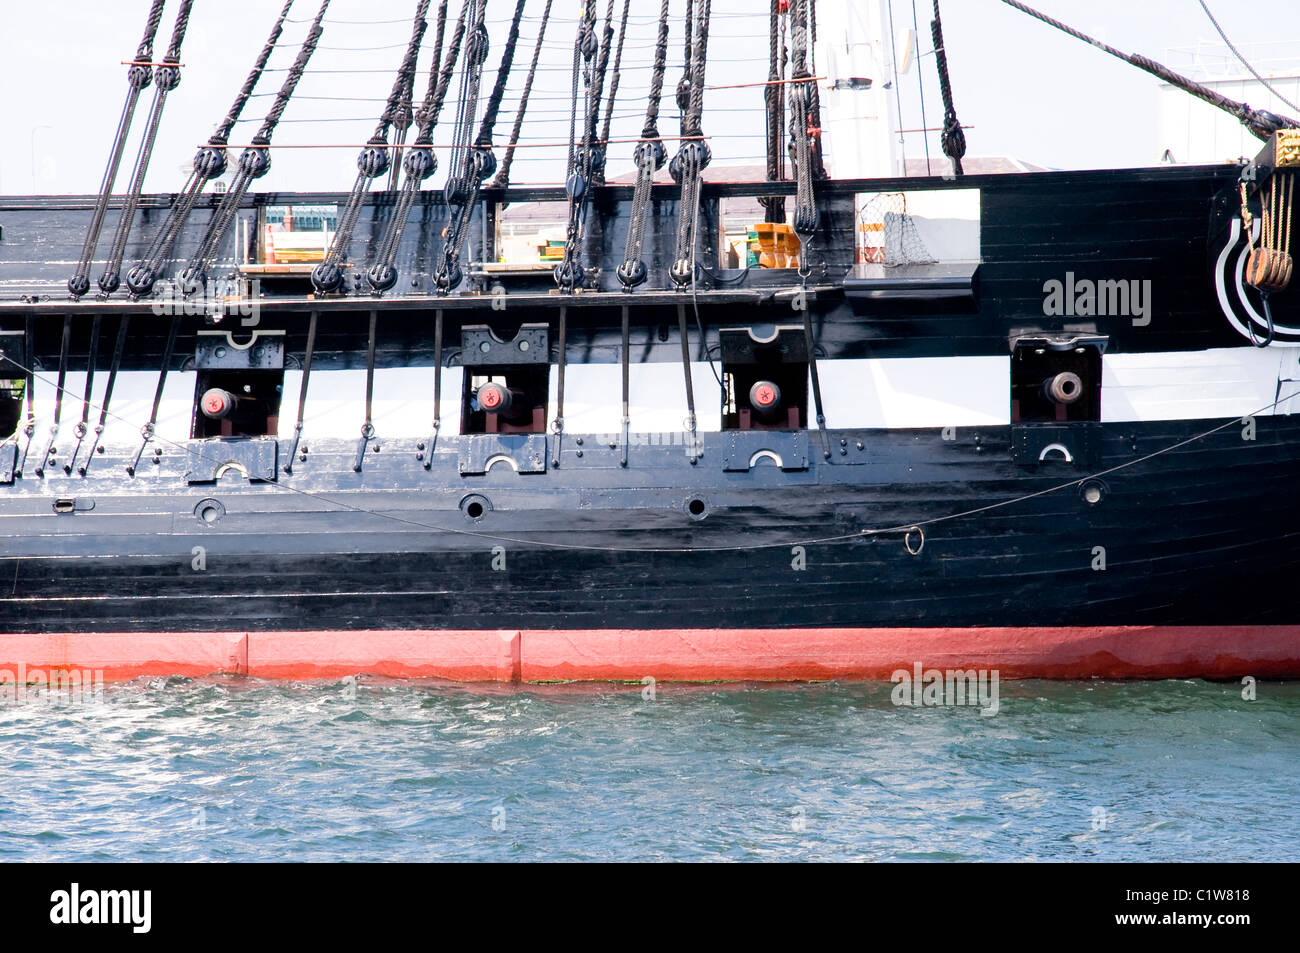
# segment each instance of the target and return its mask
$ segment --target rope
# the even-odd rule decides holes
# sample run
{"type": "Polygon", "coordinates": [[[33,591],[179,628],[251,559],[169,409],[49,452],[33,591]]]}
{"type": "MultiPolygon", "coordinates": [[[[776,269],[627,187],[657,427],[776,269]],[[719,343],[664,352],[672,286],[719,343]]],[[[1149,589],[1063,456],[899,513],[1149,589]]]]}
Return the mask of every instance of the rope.
{"type": "Polygon", "coordinates": [[[460,259],[470,220],[483,183],[495,170],[496,162],[492,147],[492,134],[517,45],[521,20],[526,0],[518,0],[492,92],[489,96],[477,135],[471,144],[470,137],[476,113],[488,43],[485,24],[486,0],[482,0],[476,12],[475,28],[462,72],[461,92],[450,171],[444,191],[449,210],[442,254],[434,279],[439,294],[443,296],[459,285],[463,275],[460,259]]]}
{"type": "MultiPolygon", "coordinates": [[[[654,174],[666,162],[666,151],[660,138],[657,121],[666,65],[669,5],[669,0],[661,0],[656,47],[645,120],[640,140],[634,152],[637,175],[627,234],[624,262],[617,268],[616,273],[625,290],[629,292],[646,280],[647,270],[643,260],[643,246],[654,174]]],[[[624,326],[626,331],[627,311],[624,307],[624,326]]]]}
{"type": "Polygon", "coordinates": [[[102,315],[95,313],[92,323],[84,391],[80,418],[75,428],[77,441],[67,463],[64,467],[65,473],[70,475],[88,430],[89,411],[102,327],[102,315]]]}
{"type": "Polygon", "coordinates": [[[60,429],[63,397],[68,367],[68,356],[71,334],[72,317],[69,313],[64,320],[58,365],[54,415],[49,431],[47,444],[35,468],[35,473],[39,478],[43,476],[60,429]]]}
{"type": "MultiPolygon", "coordinates": [[[[601,46],[595,32],[596,15],[595,0],[585,0],[573,52],[571,88],[572,92],[566,185],[568,208],[564,256],[553,272],[559,291],[570,294],[587,275],[581,261],[581,241],[595,158],[593,150],[598,148],[592,141],[595,135],[599,105],[598,56],[601,46]],[[580,75],[584,86],[584,109],[581,144],[578,144],[577,124],[578,90],[580,75]]],[[[613,0],[609,0],[606,35],[613,35],[608,22],[613,16],[613,0]]]]}
{"type": "MultiPolygon", "coordinates": [[[[811,165],[813,177],[817,179],[827,179],[828,175],[824,166],[821,148],[820,93],[816,83],[812,82],[808,84],[810,101],[809,110],[811,165]]],[[[810,38],[808,50],[808,68],[810,77],[816,77],[815,52],[817,36],[816,3],[812,0],[807,0],[807,6],[810,29],[810,38]]]]}
{"type": "Polygon", "coordinates": [[[538,34],[530,66],[521,95],[512,131],[497,175],[492,185],[497,188],[508,187],[510,170],[516,148],[522,129],[524,118],[543,46],[544,38],[550,15],[553,0],[546,0],[538,29],[538,34]]]}
{"type": "Polygon", "coordinates": [[[614,107],[621,76],[620,71],[630,5],[630,0],[624,0],[608,96],[605,100],[605,109],[602,130],[597,141],[601,144],[598,155],[598,161],[593,170],[593,179],[596,184],[604,184],[604,173],[607,156],[607,144],[610,138],[614,107]]]}
{"type": "Polygon", "coordinates": [[[168,50],[161,65],[155,70],[155,95],[138,154],[130,187],[121,212],[104,271],[97,282],[101,297],[108,297],[120,286],[120,272],[126,246],[143,191],[144,183],[168,94],[180,84],[180,54],[194,0],[182,0],[177,16],[168,50]]]}
{"type": "MultiPolygon", "coordinates": [[[[89,291],[89,274],[100,236],[109,201],[118,173],[140,94],[153,80],[148,66],[133,65],[128,68],[128,91],[96,202],[76,270],[66,283],[72,298],[79,299],[89,291]]],[[[162,18],[164,0],[153,0],[141,42],[138,46],[134,63],[148,63],[152,61],[154,40],[162,18]]]]}
{"type": "MultiPolygon", "coordinates": [[[[702,110],[711,4],[711,0],[701,0],[696,21],[689,30],[695,37],[688,68],[688,86],[687,107],[682,116],[682,131],[684,138],[676,156],[670,164],[670,173],[680,185],[681,191],[674,262],[670,269],[670,277],[680,290],[695,282],[694,260],[702,173],[712,159],[710,149],[702,137],[702,110]]],[[[679,83],[678,100],[680,106],[682,89],[679,83]]]]}
{"type": "Polygon", "coordinates": [[[1137,54],[1126,54],[1016,0],[1002,0],[1007,4],[1065,33],[1092,45],[1149,73],[1233,115],[1257,137],[1265,141],[1280,128],[1300,128],[1300,121],[1261,110],[1252,109],[1249,105],[1232,100],[1171,70],[1159,63],[1137,54]]]}
{"type": "Polygon", "coordinates": [[[460,56],[468,15],[475,0],[464,0],[445,53],[441,69],[436,67],[445,27],[445,0],[439,14],[436,49],[424,101],[416,115],[417,135],[413,149],[406,156],[403,163],[405,177],[386,229],[377,250],[375,263],[365,275],[372,295],[379,296],[394,286],[397,280],[395,260],[415,196],[420,191],[422,182],[436,172],[437,160],[431,148],[432,135],[445,100],[456,64],[460,56]]]}
{"type": "Polygon", "coordinates": [[[510,27],[493,88],[486,105],[476,141],[477,145],[491,148],[492,134],[511,70],[520,32],[520,26],[526,0],[518,0],[510,27]]]}
{"type": "MultiPolygon", "coordinates": [[[[781,181],[785,178],[782,142],[784,135],[784,82],[782,55],[783,51],[783,22],[781,18],[781,0],[770,0],[769,17],[769,63],[768,82],[764,89],[766,133],[766,177],[769,182],[781,181]]],[[[764,221],[770,223],[783,223],[785,219],[785,202],[783,196],[762,196],[758,200],[765,210],[764,221]]]]}
{"type": "Polygon", "coordinates": [[[224,173],[227,163],[224,147],[234,126],[252,94],[280,37],[293,0],[286,0],[261,51],[225,117],[204,148],[200,149],[194,160],[190,174],[163,226],[155,237],[145,256],[127,275],[128,292],[133,301],[150,294],[206,183],[224,173]]]}
{"type": "Polygon", "coordinates": [[[254,146],[264,147],[245,149],[240,158],[236,174],[209,224],[196,252],[183,272],[180,281],[183,292],[188,296],[198,291],[206,281],[205,272],[214,262],[226,233],[252,182],[266,174],[270,167],[269,145],[275,130],[302,76],[323,32],[322,22],[331,0],[322,0],[318,13],[261,127],[252,140],[254,146]]]}
{"type": "MultiPolygon", "coordinates": [[[[944,154],[951,160],[954,174],[958,176],[963,175],[962,159],[966,152],[966,140],[955,110],[940,17],[939,0],[933,0],[934,17],[931,23],[931,31],[941,92],[945,113],[941,142],[944,154]]],[[[926,128],[924,120],[921,127],[926,128]]]]}
{"type": "MultiPolygon", "coordinates": [[[[104,430],[117,377],[124,351],[130,320],[130,314],[124,314],[120,320],[115,348],[105,389],[102,405],[98,408],[99,414],[98,421],[93,431],[93,438],[88,451],[85,463],[77,469],[80,476],[85,476],[94,457],[104,430]]],[[[90,387],[88,382],[85,402],[88,407],[94,407],[90,402],[90,387]]],[[[72,461],[75,465],[75,453],[72,461]]]]}
{"type": "MultiPolygon", "coordinates": [[[[401,114],[403,99],[413,81],[418,56],[428,24],[426,18],[431,0],[420,0],[414,17],[412,33],[388,99],[374,134],[357,157],[358,173],[338,221],[334,236],[324,258],[312,271],[311,279],[317,294],[336,293],[344,283],[341,264],[350,246],[352,236],[368,191],[375,180],[387,172],[391,163],[396,176],[396,161],[387,147],[389,130],[401,114]]],[[[443,0],[440,16],[445,18],[446,0],[443,0]]],[[[433,61],[437,63],[437,51],[433,61]]]]}
{"type": "MultiPolygon", "coordinates": [[[[924,131],[929,128],[926,113],[926,107],[925,94],[922,71],[917,67],[916,71],[918,86],[918,97],[921,119],[921,127],[924,131]]],[[[920,54],[919,45],[919,25],[916,7],[916,0],[911,0],[913,19],[913,42],[918,59],[920,54]]],[[[927,175],[932,175],[928,135],[923,134],[922,139],[926,162],[927,175]]]]}
{"type": "Polygon", "coordinates": [[[300,387],[298,408],[293,438],[288,456],[288,461],[283,467],[284,472],[291,475],[293,471],[293,463],[297,456],[304,424],[306,401],[313,362],[319,315],[318,311],[311,311],[300,387]]]}
{"type": "MultiPolygon", "coordinates": [[[[497,542],[512,543],[561,551],[586,551],[616,553],[672,553],[753,551],[847,541],[866,537],[899,534],[991,512],[1073,488],[1090,480],[1099,479],[1151,461],[1167,454],[1207,439],[1220,432],[1240,424],[1241,419],[1260,415],[1300,396],[1300,389],[1284,397],[1279,396],[1251,413],[1229,419],[1209,429],[1132,460],[1055,485],[995,502],[910,523],[860,529],[856,532],[817,537],[723,546],[647,547],[617,547],[530,539],[483,533],[457,526],[444,526],[371,509],[279,482],[261,484],[269,491],[276,490],[290,493],[344,510],[387,520],[420,529],[497,542]]],[[[55,383],[1,351],[0,358],[26,374],[31,379],[47,384],[55,383]]],[[[107,407],[91,404],[94,409],[100,410],[102,419],[112,416],[114,420],[129,424],[126,419],[108,412],[107,407]]],[[[159,437],[156,441],[188,453],[188,445],[159,437]]],[[[201,451],[196,451],[201,459],[216,464],[223,462],[215,456],[210,457],[201,451]]]]}
{"type": "Polygon", "coordinates": [[[811,0],[792,0],[790,7],[791,13],[792,83],[789,94],[791,110],[790,129],[791,142],[790,147],[796,183],[795,211],[792,228],[802,240],[800,250],[801,274],[805,263],[808,241],[816,233],[819,222],[819,214],[814,195],[813,180],[816,175],[815,168],[812,130],[811,97],[816,85],[812,82],[807,51],[809,31],[808,17],[811,0]]]}
{"type": "Polygon", "coordinates": [[[1279,100],[1293,110],[1300,111],[1300,107],[1284,96],[1260,74],[1231,41],[1212,13],[1204,0],[1197,0],[1218,33],[1230,50],[1259,83],[1279,100]]]}
{"type": "Polygon", "coordinates": [[[141,431],[142,442],[136,453],[132,463],[127,466],[126,472],[133,477],[137,470],[141,456],[149,442],[154,438],[157,419],[166,382],[172,359],[181,320],[179,314],[172,317],[162,359],[160,372],[149,419],[141,431]]]}

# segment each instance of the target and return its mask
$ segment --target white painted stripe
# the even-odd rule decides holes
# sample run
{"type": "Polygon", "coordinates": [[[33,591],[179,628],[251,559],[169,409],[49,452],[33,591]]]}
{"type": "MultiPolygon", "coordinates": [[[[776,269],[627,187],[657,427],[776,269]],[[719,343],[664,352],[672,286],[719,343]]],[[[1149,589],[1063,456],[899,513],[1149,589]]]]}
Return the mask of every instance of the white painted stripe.
{"type": "MultiPolygon", "coordinates": [[[[901,358],[817,361],[828,428],[912,428],[958,426],[963,427],[1005,425],[1010,421],[1010,355],[1000,356],[901,358]]],[[[815,415],[809,390],[809,420],[815,415]]]]}
{"type": "MultiPolygon", "coordinates": [[[[1010,356],[822,360],[818,363],[828,428],[909,428],[995,426],[1009,423],[1010,356]]],[[[1112,422],[1229,418],[1259,412],[1276,398],[1300,392],[1300,346],[1275,345],[1267,349],[1227,348],[1190,352],[1111,354],[1103,355],[1102,421],[1112,422]]],[[[373,420],[380,439],[427,437],[432,423],[432,370],[427,367],[380,369],[376,371],[373,420]]],[[[621,370],[618,364],[570,364],[566,371],[565,426],[570,433],[615,434],[621,431],[621,370]]],[[[305,439],[358,437],[364,418],[365,370],[316,370],[312,373],[304,429],[305,439]]],[[[685,386],[679,363],[633,364],[630,376],[631,430],[640,433],[680,432],[686,428],[685,386]]],[[[136,446],[148,417],[157,380],[156,371],[121,372],[103,442],[107,446],[136,446]]],[[[169,374],[156,430],[161,440],[183,442],[188,439],[195,395],[196,373],[174,371],[169,374]]],[[[699,432],[717,432],[721,423],[717,382],[708,363],[691,365],[699,432]]],[[[462,368],[445,368],[442,385],[442,434],[459,434],[462,368]]],[[[60,450],[71,449],[73,428],[79,418],[81,374],[71,374],[64,402],[60,450]]],[[[53,375],[44,373],[36,388],[37,444],[43,444],[53,414],[53,375]]],[[[286,370],[279,434],[291,436],[296,418],[301,371],[286,370]]],[[[94,400],[100,402],[107,374],[96,376],[94,400]]],[[[1299,398],[1279,406],[1279,413],[1300,412],[1299,398]]],[[[557,380],[551,373],[550,414],[554,417],[557,380]]],[[[814,416],[809,386],[809,419],[814,416]]]]}
{"type": "MultiPolygon", "coordinates": [[[[1279,377],[1298,377],[1300,348],[1276,345],[1266,348],[1227,348],[1188,352],[1103,354],[1102,421],[1109,422],[1198,419],[1236,417],[1261,412],[1272,414],[1271,402],[1277,397],[1279,377]]],[[[1300,383],[1282,387],[1282,397],[1300,389],[1300,383]]],[[[1279,411],[1290,412],[1285,405],[1279,411]]]]}

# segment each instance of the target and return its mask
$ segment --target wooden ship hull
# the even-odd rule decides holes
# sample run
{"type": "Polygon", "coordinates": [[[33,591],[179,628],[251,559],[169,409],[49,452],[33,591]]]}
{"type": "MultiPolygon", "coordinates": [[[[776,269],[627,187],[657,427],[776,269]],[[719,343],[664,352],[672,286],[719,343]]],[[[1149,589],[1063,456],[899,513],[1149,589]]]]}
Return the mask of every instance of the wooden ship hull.
{"type": "Polygon", "coordinates": [[[1288,597],[1300,560],[1300,297],[1279,278],[1283,254],[1263,212],[1300,166],[1300,144],[1289,129],[1274,135],[1258,163],[1109,171],[848,179],[702,183],[689,203],[684,185],[476,186],[474,196],[407,183],[401,190],[343,193],[260,193],[246,187],[221,195],[154,194],[0,198],[0,672],[83,669],[122,679],[147,674],[337,677],[358,672],[476,680],[881,678],[923,667],[997,670],[1003,677],[1292,677],[1300,674],[1300,608],[1288,597]],[[175,249],[210,245],[208,257],[141,293],[91,295],[68,276],[89,231],[129,233],[118,259],[147,262],[173,221],[175,249]],[[547,244],[527,266],[506,261],[503,224],[511,213],[551,204],[568,207],[572,236],[554,277],[547,244]],[[307,208],[355,212],[333,284],[270,218],[307,208]],[[793,229],[768,220],[799,248],[792,261],[766,245],[748,265],[729,254],[735,202],[772,212],[784,200],[795,210],[793,229]],[[636,247],[645,279],[627,280],[636,247]]]}

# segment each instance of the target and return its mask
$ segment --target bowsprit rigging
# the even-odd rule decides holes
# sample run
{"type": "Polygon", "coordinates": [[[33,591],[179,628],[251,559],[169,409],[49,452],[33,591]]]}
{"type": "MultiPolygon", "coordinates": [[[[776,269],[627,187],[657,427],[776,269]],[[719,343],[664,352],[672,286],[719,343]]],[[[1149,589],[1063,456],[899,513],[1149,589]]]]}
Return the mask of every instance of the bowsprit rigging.
{"type": "Polygon", "coordinates": [[[126,281],[129,297],[134,301],[151,294],[163,268],[170,259],[176,242],[184,228],[199,196],[208,182],[221,176],[227,168],[226,148],[231,133],[255,89],[278,42],[294,0],[286,0],[254,64],[226,115],[205,146],[199,149],[192,163],[191,171],[164,224],[153,240],[144,258],[127,273],[126,281]]]}
{"type": "Polygon", "coordinates": [[[1053,27],[1131,64],[1233,115],[1257,138],[1266,140],[1280,129],[1300,126],[1296,119],[1252,108],[1247,104],[1235,101],[1140,54],[1128,54],[1093,38],[1017,0],[1002,0],[1007,4],[1053,27]]]}
{"type": "MultiPolygon", "coordinates": [[[[397,123],[404,114],[404,100],[413,82],[418,55],[427,29],[427,15],[431,0],[419,0],[415,14],[411,38],[378,126],[357,158],[358,175],[339,218],[338,226],[323,260],[313,269],[311,280],[318,294],[336,293],[343,284],[342,263],[347,254],[358,218],[373,182],[387,172],[392,164],[395,170],[398,156],[391,154],[388,139],[390,128],[398,128],[398,143],[404,138],[404,132],[397,123]]],[[[438,11],[433,60],[435,66],[440,58],[448,4],[447,0],[442,0],[438,11]]]]}
{"type": "Polygon", "coordinates": [[[269,147],[275,130],[315,50],[323,30],[322,22],[328,9],[330,0],[322,0],[319,10],[298,53],[261,127],[252,140],[252,145],[241,154],[235,176],[206,230],[197,250],[180,276],[179,284],[186,297],[200,291],[206,284],[206,272],[216,259],[223,239],[253,181],[266,174],[270,167],[269,147]]]}

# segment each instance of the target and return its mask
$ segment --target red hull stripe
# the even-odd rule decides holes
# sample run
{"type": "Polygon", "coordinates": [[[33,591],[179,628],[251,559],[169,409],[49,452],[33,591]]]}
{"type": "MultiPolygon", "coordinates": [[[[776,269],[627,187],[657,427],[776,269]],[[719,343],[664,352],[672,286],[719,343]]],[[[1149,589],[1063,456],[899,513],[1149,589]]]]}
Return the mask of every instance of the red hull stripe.
{"type": "Polygon", "coordinates": [[[0,681],[13,679],[21,664],[29,672],[76,670],[101,672],[106,680],[123,680],[145,675],[200,675],[224,673],[287,679],[328,678],[360,673],[397,677],[436,677],[462,681],[638,680],[648,676],[668,681],[883,679],[918,662],[928,669],[996,669],[1004,678],[1300,677],[1300,626],[1117,626],[1113,627],[857,628],[792,629],[337,631],[312,632],[0,634],[0,681]]]}

